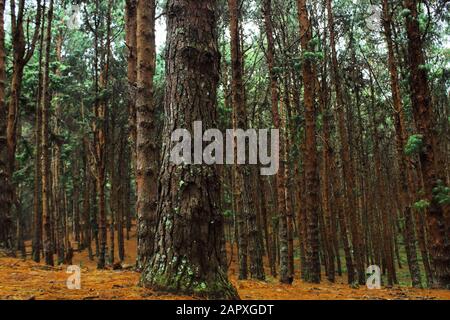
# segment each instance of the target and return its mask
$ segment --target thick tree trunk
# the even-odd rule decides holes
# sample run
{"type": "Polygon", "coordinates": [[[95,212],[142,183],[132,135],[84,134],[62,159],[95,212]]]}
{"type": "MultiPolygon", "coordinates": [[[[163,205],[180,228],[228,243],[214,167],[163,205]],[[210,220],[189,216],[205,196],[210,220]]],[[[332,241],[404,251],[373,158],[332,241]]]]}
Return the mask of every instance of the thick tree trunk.
{"type": "Polygon", "coordinates": [[[216,13],[218,3],[214,0],[203,1],[191,0],[169,0],[167,7],[168,20],[165,110],[167,116],[163,136],[164,144],[162,170],[160,176],[160,189],[157,213],[159,219],[155,242],[155,253],[149,258],[141,278],[141,285],[155,289],[218,299],[238,299],[238,293],[228,280],[222,255],[223,216],[219,210],[220,190],[217,171],[214,166],[200,165],[176,165],[170,161],[170,153],[175,144],[170,138],[174,129],[187,129],[192,136],[194,121],[202,121],[203,130],[217,127],[216,93],[219,77],[219,61],[220,57],[217,46],[216,13]]]}
{"type": "Polygon", "coordinates": [[[419,153],[421,167],[424,183],[424,193],[426,201],[429,203],[427,210],[426,218],[429,235],[428,243],[431,257],[433,262],[435,275],[435,286],[442,288],[450,287],[450,242],[446,227],[443,206],[439,203],[435,193],[436,188],[439,187],[439,181],[444,182],[445,180],[438,176],[435,166],[435,134],[433,130],[433,107],[429,88],[427,71],[424,67],[425,61],[423,50],[423,40],[419,26],[417,5],[419,1],[413,0],[404,0],[404,8],[408,10],[408,14],[406,18],[406,22],[408,42],[408,51],[410,75],[410,86],[412,106],[414,118],[418,132],[422,137],[422,147],[419,153]]]}

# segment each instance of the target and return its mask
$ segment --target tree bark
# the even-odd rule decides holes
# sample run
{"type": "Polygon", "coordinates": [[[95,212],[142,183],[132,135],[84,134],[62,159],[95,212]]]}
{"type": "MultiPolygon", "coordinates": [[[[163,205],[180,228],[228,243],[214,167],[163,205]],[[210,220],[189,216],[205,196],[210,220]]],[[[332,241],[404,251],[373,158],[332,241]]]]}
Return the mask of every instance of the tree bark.
{"type": "MultiPolygon", "coordinates": [[[[285,173],[283,161],[280,161],[279,169],[276,178],[276,184],[277,206],[279,225],[278,224],[279,232],[280,262],[280,283],[291,284],[293,280],[293,275],[289,273],[288,240],[288,233],[285,198],[285,173]]],[[[273,122],[275,128],[281,130],[281,124],[279,110],[279,92],[278,77],[275,71],[275,49],[272,19],[272,4],[271,0],[265,0],[263,6],[264,23],[267,40],[267,48],[266,57],[269,70],[271,93],[271,107],[273,122]]],[[[284,152],[283,139],[282,134],[280,134],[280,145],[279,152],[282,156],[284,152]]]]}
{"type": "Polygon", "coordinates": [[[386,42],[388,50],[388,62],[390,73],[391,89],[394,107],[394,115],[396,138],[397,155],[399,171],[400,189],[400,206],[405,223],[404,240],[408,263],[413,286],[419,288],[421,287],[421,278],[419,265],[417,259],[416,240],[414,228],[414,220],[412,215],[411,204],[412,199],[410,196],[411,193],[410,186],[413,186],[413,178],[404,152],[405,142],[407,138],[404,117],[403,103],[401,97],[399,80],[392,39],[391,21],[391,14],[388,0],[383,0],[383,24],[386,42]]]}
{"type": "MultiPolygon", "coordinates": [[[[239,236],[239,279],[247,279],[247,253],[248,253],[250,264],[250,277],[260,280],[265,280],[262,257],[262,251],[259,240],[259,230],[257,229],[256,214],[252,199],[251,189],[251,174],[249,166],[240,165],[236,163],[234,167],[235,182],[234,193],[237,206],[237,212],[239,224],[238,232],[239,236]]],[[[241,47],[239,18],[240,14],[240,4],[238,0],[229,0],[228,3],[230,14],[231,57],[232,75],[232,95],[234,119],[233,124],[235,129],[247,129],[248,125],[247,114],[245,106],[245,97],[243,81],[243,60],[241,47]]],[[[237,153],[235,149],[235,157],[237,157],[237,153]]]]}
{"type": "Polygon", "coordinates": [[[44,233],[43,238],[43,245],[45,264],[53,266],[54,264],[53,256],[52,233],[52,222],[50,208],[50,172],[49,149],[49,112],[51,101],[49,89],[50,80],[49,76],[50,70],[49,71],[52,34],[53,4],[53,0],[50,0],[47,16],[47,23],[45,41],[45,61],[43,67],[43,79],[41,101],[42,126],[41,139],[41,166],[42,174],[41,178],[42,186],[42,209],[43,229],[44,233]]]}
{"type": "Polygon", "coordinates": [[[330,44],[332,56],[332,80],[335,88],[336,98],[336,108],[338,119],[338,129],[341,145],[341,153],[343,173],[345,183],[343,188],[345,192],[347,202],[349,206],[343,205],[344,210],[349,210],[349,214],[351,219],[350,228],[352,237],[353,249],[355,259],[358,278],[355,280],[354,268],[349,266],[348,273],[349,282],[353,282],[356,280],[361,284],[365,284],[365,274],[362,251],[360,245],[361,241],[360,236],[360,232],[358,228],[359,224],[357,211],[357,205],[354,194],[356,186],[354,181],[353,162],[350,156],[350,152],[349,139],[346,126],[345,116],[344,101],[341,89],[340,76],[336,50],[336,46],[333,11],[332,9],[331,0],[327,0],[328,22],[328,26],[330,34],[330,44]]]}
{"type": "Polygon", "coordinates": [[[434,287],[445,288],[450,286],[450,245],[449,236],[447,233],[443,207],[438,201],[435,192],[440,183],[444,183],[445,179],[439,177],[435,165],[435,161],[436,135],[433,129],[433,107],[430,92],[427,72],[424,67],[425,63],[425,59],[423,51],[423,38],[420,31],[418,17],[417,0],[404,0],[404,8],[409,11],[406,20],[406,24],[408,43],[408,52],[410,75],[410,89],[413,113],[418,133],[422,135],[422,147],[419,152],[419,156],[424,184],[424,192],[425,198],[429,205],[427,209],[426,218],[429,235],[428,243],[435,273],[434,287]]]}
{"type": "Polygon", "coordinates": [[[216,27],[217,1],[177,0],[169,0],[167,6],[167,49],[165,109],[166,117],[163,138],[163,157],[157,213],[158,219],[158,226],[154,244],[155,252],[149,259],[141,278],[141,285],[159,290],[193,295],[213,299],[238,299],[238,293],[228,280],[225,270],[222,252],[223,217],[219,209],[220,198],[218,173],[214,166],[195,164],[177,165],[170,161],[170,153],[175,144],[171,139],[172,130],[179,128],[188,130],[192,135],[194,121],[202,121],[204,130],[215,128],[217,113],[216,107],[217,89],[219,78],[220,57],[217,46],[217,32],[216,27]]]}
{"type": "Polygon", "coordinates": [[[306,148],[305,161],[305,175],[306,181],[305,202],[307,218],[307,240],[306,251],[309,270],[306,281],[319,284],[321,275],[319,252],[319,188],[316,133],[315,106],[315,94],[316,72],[313,58],[309,58],[307,54],[315,51],[311,44],[312,37],[312,27],[310,22],[305,0],[298,0],[298,17],[300,26],[301,44],[303,55],[302,74],[304,85],[304,97],[305,113],[306,133],[305,144],[306,148]]]}
{"type": "Polygon", "coordinates": [[[144,266],[147,260],[153,256],[153,246],[157,221],[156,215],[157,197],[157,189],[159,153],[159,148],[157,140],[156,109],[155,103],[153,97],[153,78],[155,71],[155,1],[138,0],[137,5],[137,97],[136,101],[137,121],[137,139],[136,143],[137,163],[136,177],[137,185],[138,248],[137,267],[140,271],[144,266]]]}
{"type": "Polygon", "coordinates": [[[7,114],[5,88],[6,86],[5,43],[4,16],[5,4],[5,0],[0,0],[0,248],[12,249],[11,236],[11,231],[12,223],[10,215],[10,210],[12,203],[11,179],[9,174],[8,165],[7,130],[7,114]]]}

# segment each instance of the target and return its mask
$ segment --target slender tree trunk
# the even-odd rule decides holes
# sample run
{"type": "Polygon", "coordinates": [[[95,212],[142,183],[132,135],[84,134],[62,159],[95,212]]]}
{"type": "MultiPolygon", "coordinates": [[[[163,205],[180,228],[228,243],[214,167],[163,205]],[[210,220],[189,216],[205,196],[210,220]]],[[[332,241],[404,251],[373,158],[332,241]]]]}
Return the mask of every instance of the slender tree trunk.
{"type": "Polygon", "coordinates": [[[91,261],[93,260],[92,243],[92,234],[91,213],[93,208],[90,201],[91,185],[91,180],[92,180],[90,172],[88,156],[88,142],[86,137],[84,137],[83,142],[83,181],[84,179],[83,187],[83,218],[82,227],[84,236],[83,247],[88,250],[88,256],[91,261]]]}
{"type": "Polygon", "coordinates": [[[153,245],[157,221],[156,215],[157,197],[157,187],[159,152],[159,148],[157,140],[156,112],[156,108],[153,96],[153,78],[155,71],[155,1],[150,1],[138,0],[137,7],[137,97],[136,101],[137,121],[137,168],[136,172],[137,190],[138,239],[138,249],[137,266],[140,270],[144,267],[146,260],[152,257],[153,253],[153,245]]]}
{"type": "MultiPolygon", "coordinates": [[[[61,159],[62,153],[62,143],[59,141],[55,141],[53,145],[53,170],[52,174],[53,186],[53,190],[52,194],[54,199],[55,206],[54,207],[55,219],[57,234],[57,243],[56,252],[58,259],[58,264],[64,263],[66,250],[70,250],[66,245],[65,238],[68,236],[65,231],[66,224],[64,222],[67,211],[64,208],[64,186],[61,180],[63,176],[63,164],[61,159]]],[[[58,101],[58,94],[55,98],[54,122],[53,131],[55,135],[59,136],[61,133],[59,122],[61,121],[61,107],[58,101]]],[[[62,52],[63,36],[60,29],[56,38],[55,51],[56,49],[56,58],[59,63],[62,63],[62,52]]],[[[54,73],[58,76],[62,76],[58,67],[54,73]]]]}
{"type": "MultiPolygon", "coordinates": [[[[284,164],[281,160],[276,179],[276,187],[278,219],[280,255],[280,282],[282,283],[291,284],[293,280],[293,275],[289,274],[288,243],[288,234],[285,197],[285,179],[284,164]]],[[[271,109],[275,129],[281,129],[281,124],[279,112],[279,92],[278,77],[275,71],[275,50],[272,19],[272,4],[271,0],[265,0],[263,6],[263,11],[265,27],[265,31],[267,39],[267,53],[266,55],[269,71],[271,91],[271,109]]],[[[283,135],[280,133],[280,145],[279,152],[281,156],[284,152],[283,139],[283,135]]]]}
{"type": "Polygon", "coordinates": [[[11,225],[10,209],[12,204],[11,183],[8,168],[7,130],[7,114],[5,88],[6,87],[5,40],[4,18],[5,2],[4,0],[0,0],[0,248],[11,249],[12,245],[10,237],[11,225]]]}
{"type": "MultiPolygon", "coordinates": [[[[96,188],[98,200],[97,204],[99,223],[99,255],[97,265],[97,269],[104,269],[106,262],[107,228],[106,215],[106,201],[105,186],[106,182],[107,130],[107,116],[108,102],[106,97],[97,97],[94,107],[94,112],[96,121],[93,125],[93,130],[95,134],[95,147],[96,181],[96,188]]],[[[108,0],[108,5],[106,23],[107,28],[105,48],[103,50],[103,55],[101,58],[101,69],[99,80],[99,88],[104,90],[108,88],[109,82],[110,57],[111,41],[111,20],[112,0],[108,0]]],[[[97,5],[96,14],[98,14],[98,3],[97,5]]]]}
{"type": "Polygon", "coordinates": [[[336,211],[331,208],[330,198],[331,196],[331,175],[330,171],[333,159],[333,149],[330,134],[330,115],[328,93],[328,86],[326,76],[326,63],[323,64],[320,99],[322,118],[323,143],[322,150],[322,210],[324,218],[325,240],[325,249],[327,253],[327,277],[330,282],[335,282],[335,253],[339,258],[339,252],[335,250],[335,241],[337,231],[335,227],[335,219],[333,215],[336,211]]]}
{"type": "Polygon", "coordinates": [[[137,139],[136,116],[136,97],[137,75],[137,49],[136,45],[137,37],[137,17],[136,13],[138,0],[126,0],[125,5],[125,21],[126,43],[128,50],[127,65],[128,91],[128,101],[129,123],[130,136],[132,141],[132,150],[134,166],[136,161],[136,143],[137,139]]]}
{"type": "Polygon", "coordinates": [[[310,44],[312,37],[312,27],[310,22],[305,0],[298,0],[298,16],[300,25],[301,45],[304,59],[303,63],[302,72],[304,87],[305,120],[306,124],[306,143],[305,166],[306,182],[305,203],[307,215],[307,238],[306,253],[309,267],[307,281],[314,283],[320,283],[320,277],[319,238],[319,190],[318,167],[316,141],[315,100],[315,93],[316,73],[313,58],[308,58],[306,53],[313,52],[314,48],[310,44]]]}
{"type": "Polygon", "coordinates": [[[391,249],[391,241],[393,236],[391,232],[391,227],[389,221],[389,214],[388,207],[384,199],[386,199],[385,186],[383,182],[383,178],[380,148],[380,141],[381,139],[378,130],[379,123],[376,118],[375,102],[374,91],[371,77],[371,108],[369,112],[371,115],[371,123],[373,140],[373,150],[375,161],[376,199],[378,204],[377,206],[380,212],[381,217],[383,238],[382,236],[383,255],[385,260],[385,265],[387,269],[388,282],[388,286],[392,287],[394,283],[394,275],[395,271],[394,258],[394,253],[391,249]]]}
{"type": "MultiPolygon", "coordinates": [[[[247,279],[247,248],[250,262],[250,277],[264,281],[265,277],[263,266],[262,255],[262,248],[260,248],[259,233],[256,222],[256,212],[252,204],[250,167],[236,164],[234,170],[236,184],[234,190],[237,206],[238,221],[240,221],[238,230],[239,236],[239,279],[247,279]]],[[[232,64],[232,95],[234,115],[234,129],[247,129],[248,125],[247,120],[247,113],[245,107],[245,98],[243,80],[243,60],[241,48],[239,15],[240,17],[240,4],[238,0],[228,0],[230,15],[231,54],[232,64]]],[[[237,153],[235,149],[235,158],[237,157],[237,153]]]]}
{"type": "MultiPolygon", "coordinates": [[[[124,240],[123,225],[125,213],[129,208],[126,203],[127,196],[129,198],[127,187],[129,183],[127,172],[129,165],[129,161],[121,161],[119,167],[119,189],[117,194],[118,200],[116,216],[118,248],[118,255],[120,262],[123,262],[125,258],[125,249],[124,240]]],[[[119,155],[120,159],[129,159],[129,155],[127,142],[128,140],[124,130],[122,129],[120,139],[120,148],[119,155]]]]}
{"type": "Polygon", "coordinates": [[[386,42],[388,49],[388,62],[391,80],[391,89],[394,107],[394,114],[396,137],[397,155],[399,171],[400,189],[400,207],[405,223],[404,240],[408,263],[413,286],[416,287],[421,287],[421,281],[420,270],[417,258],[417,253],[415,244],[416,240],[414,229],[414,221],[411,208],[410,186],[413,186],[412,176],[408,166],[404,151],[406,135],[403,106],[401,97],[399,80],[392,40],[391,19],[391,13],[389,9],[389,4],[388,0],[383,0],[383,24],[386,42]]]}
{"type": "Polygon", "coordinates": [[[49,147],[49,112],[51,101],[49,89],[50,80],[49,75],[50,71],[49,69],[52,33],[53,7],[53,0],[50,0],[47,16],[47,23],[45,41],[45,61],[43,67],[43,80],[41,100],[42,130],[41,134],[42,134],[41,140],[42,146],[41,151],[42,187],[42,206],[43,228],[44,232],[43,239],[43,244],[45,263],[52,266],[54,265],[53,255],[52,234],[52,222],[50,208],[50,181],[51,183],[50,174],[49,147]]]}
{"type": "Polygon", "coordinates": [[[358,278],[359,279],[355,279],[354,268],[349,265],[348,274],[349,283],[357,280],[361,284],[365,284],[365,273],[363,261],[363,257],[360,245],[360,232],[358,228],[359,224],[357,211],[357,204],[355,200],[355,187],[353,172],[353,162],[350,156],[349,138],[345,124],[345,116],[344,101],[341,89],[340,76],[336,50],[336,45],[333,13],[332,9],[331,0],[327,0],[328,21],[328,25],[330,36],[330,42],[332,57],[332,80],[335,88],[336,98],[336,108],[338,119],[338,130],[341,142],[341,153],[343,173],[345,182],[344,187],[346,198],[348,202],[348,206],[344,206],[345,210],[349,210],[351,219],[350,228],[352,236],[353,248],[358,278]]]}
{"type": "Polygon", "coordinates": [[[36,117],[35,126],[35,143],[36,145],[34,171],[34,182],[33,205],[33,227],[32,250],[32,259],[36,262],[40,262],[42,249],[43,221],[42,220],[42,203],[41,196],[42,192],[41,185],[41,174],[42,170],[41,155],[42,154],[41,145],[42,117],[40,103],[42,95],[42,84],[43,78],[42,69],[44,42],[45,20],[45,16],[42,17],[39,52],[39,81],[37,91],[37,96],[35,116],[36,117]]]}
{"type": "MultiPolygon", "coordinates": [[[[25,16],[25,0],[19,0],[16,8],[16,1],[9,1],[10,5],[11,22],[13,70],[11,78],[10,99],[7,112],[5,138],[6,136],[7,164],[7,179],[4,179],[5,185],[4,201],[0,203],[0,207],[4,208],[4,220],[3,228],[5,236],[10,239],[12,234],[11,208],[14,201],[15,195],[14,185],[12,179],[15,169],[17,137],[17,131],[20,113],[19,110],[24,69],[26,65],[34,53],[35,45],[38,39],[40,29],[41,17],[41,1],[37,0],[37,8],[35,18],[35,27],[34,32],[31,38],[25,37],[24,23],[25,21],[27,26],[30,22],[25,16]]],[[[12,244],[11,240],[5,240],[5,246],[12,250],[12,244]]],[[[4,136],[1,131],[0,136],[4,136]]]]}

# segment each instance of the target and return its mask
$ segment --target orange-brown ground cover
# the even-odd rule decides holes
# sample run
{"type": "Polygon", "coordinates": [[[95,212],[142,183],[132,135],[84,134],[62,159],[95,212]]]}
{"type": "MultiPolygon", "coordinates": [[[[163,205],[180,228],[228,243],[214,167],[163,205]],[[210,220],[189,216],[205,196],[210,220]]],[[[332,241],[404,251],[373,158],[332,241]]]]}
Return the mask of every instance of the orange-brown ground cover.
{"type": "MultiPolygon", "coordinates": [[[[104,299],[110,300],[175,299],[195,299],[192,297],[178,296],[156,292],[138,287],[139,274],[131,270],[96,270],[96,262],[89,260],[86,252],[75,253],[73,263],[81,266],[81,290],[69,290],[66,285],[66,281],[69,276],[66,272],[66,266],[48,267],[43,264],[37,264],[28,259],[25,261],[14,258],[0,257],[0,299],[77,299],[81,300],[104,299]]],[[[250,281],[238,281],[236,274],[237,266],[233,258],[229,272],[231,280],[238,290],[241,298],[251,300],[273,299],[300,300],[314,300],[371,299],[441,299],[450,300],[450,291],[444,290],[421,290],[403,287],[396,287],[391,289],[369,290],[364,287],[354,289],[345,284],[345,279],[338,278],[336,284],[332,284],[325,280],[319,285],[306,284],[297,279],[292,286],[282,285],[275,279],[269,277],[266,282],[250,281]]],[[[127,257],[124,263],[130,265],[134,263],[136,249],[135,237],[126,242],[127,257]]]]}

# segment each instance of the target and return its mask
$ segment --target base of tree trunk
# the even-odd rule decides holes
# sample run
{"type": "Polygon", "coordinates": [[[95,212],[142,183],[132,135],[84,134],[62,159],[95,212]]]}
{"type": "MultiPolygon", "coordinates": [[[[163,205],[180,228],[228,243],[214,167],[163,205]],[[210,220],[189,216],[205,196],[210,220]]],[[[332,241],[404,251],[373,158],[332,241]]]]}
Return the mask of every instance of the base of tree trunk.
{"type": "Polygon", "coordinates": [[[186,260],[183,260],[177,267],[164,270],[160,270],[159,265],[153,266],[148,266],[141,276],[140,285],[145,288],[171,293],[196,296],[202,298],[218,300],[240,300],[239,296],[236,290],[229,281],[225,272],[219,269],[217,272],[205,275],[195,275],[195,267],[191,266],[186,260]]]}

